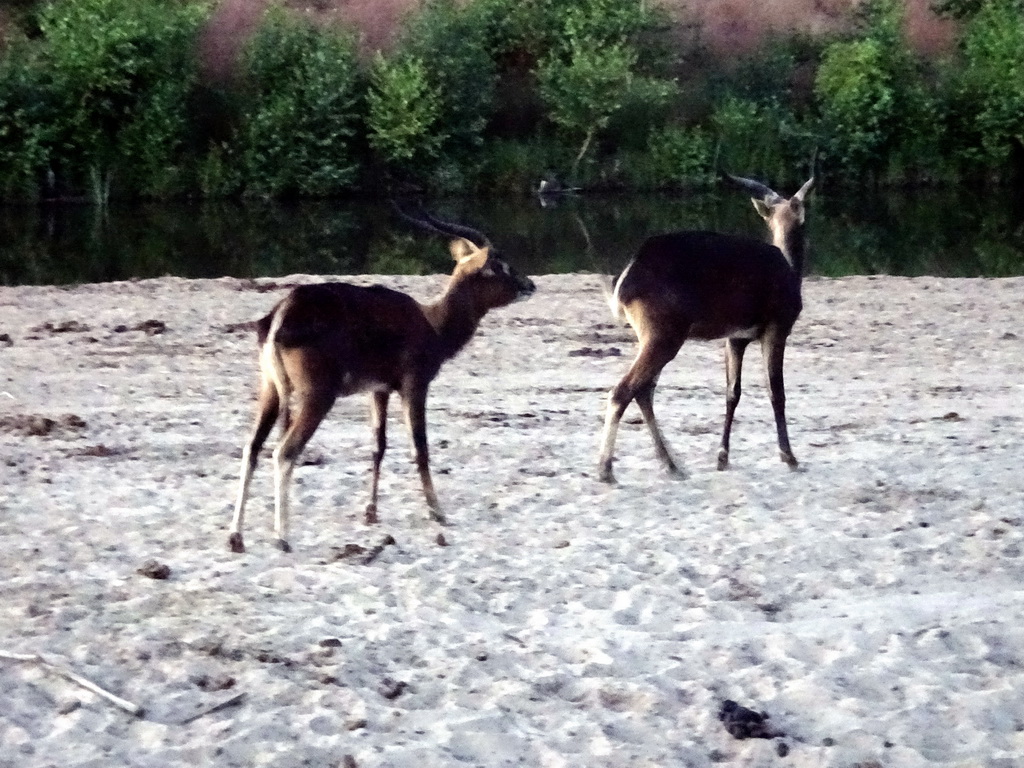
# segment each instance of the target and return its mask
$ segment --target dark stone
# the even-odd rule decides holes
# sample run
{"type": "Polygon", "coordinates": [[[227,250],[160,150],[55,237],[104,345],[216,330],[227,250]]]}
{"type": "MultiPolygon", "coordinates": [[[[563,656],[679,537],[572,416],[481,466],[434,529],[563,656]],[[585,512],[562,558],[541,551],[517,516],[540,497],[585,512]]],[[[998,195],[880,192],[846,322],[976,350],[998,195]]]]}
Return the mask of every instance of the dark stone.
{"type": "Polygon", "coordinates": [[[171,573],[170,567],[153,559],[149,559],[141,567],[137,569],[137,573],[152,579],[160,580],[164,580],[168,579],[171,573]]]}
{"type": "Polygon", "coordinates": [[[743,706],[732,700],[725,700],[722,705],[718,715],[719,719],[730,734],[734,737],[741,740],[749,738],[764,738],[769,739],[784,735],[784,733],[775,729],[766,722],[769,717],[767,713],[760,713],[743,706]]]}

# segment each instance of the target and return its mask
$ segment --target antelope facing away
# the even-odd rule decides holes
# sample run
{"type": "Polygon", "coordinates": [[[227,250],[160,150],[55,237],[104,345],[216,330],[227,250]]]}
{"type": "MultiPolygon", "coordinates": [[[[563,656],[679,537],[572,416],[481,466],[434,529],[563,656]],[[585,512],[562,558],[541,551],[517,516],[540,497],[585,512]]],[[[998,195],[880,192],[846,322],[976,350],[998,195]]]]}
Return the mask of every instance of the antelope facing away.
{"type": "Polygon", "coordinates": [[[629,371],[610,392],[599,462],[599,478],[605,482],[615,482],[612,469],[614,445],[619,422],[628,405],[635,399],[652,436],[658,458],[670,473],[679,473],[657,424],[653,408],[654,391],[661,372],[688,338],[706,340],[724,338],[727,388],[725,420],[717,464],[719,470],[728,467],[731,427],[741,391],[741,368],[744,351],[751,341],[759,341],[766,369],[769,395],[774,412],[780,456],[791,468],[798,465],[790,446],[786,422],[783,365],[785,342],[802,309],[801,280],[804,258],[805,198],[813,183],[813,176],[788,200],[759,182],[730,176],[733,181],[756,195],[752,204],[768,225],[773,245],[752,238],[705,231],[683,231],[649,237],[613,284],[609,304],[617,317],[624,316],[639,337],[639,352],[629,371]]]}
{"type": "Polygon", "coordinates": [[[289,479],[300,453],[337,398],[361,392],[369,392],[371,424],[375,439],[369,502],[365,514],[366,523],[376,523],[379,472],[386,445],[386,413],[390,393],[399,392],[413,444],[416,464],[432,520],[445,522],[429,473],[425,410],[428,388],[444,362],[453,357],[469,341],[486,312],[533,294],[536,286],[495,255],[487,237],[474,229],[441,221],[425,213],[422,219],[401,214],[418,226],[449,237],[455,268],[442,295],[430,304],[420,304],[409,295],[380,286],[363,287],[337,282],[298,286],[258,322],[260,381],[256,424],[243,452],[240,485],[228,542],[232,552],[244,552],[242,526],[249,485],[259,452],[276,421],[280,420],[282,436],[273,453],[275,472],[275,531],[277,548],[288,553],[289,479]]]}

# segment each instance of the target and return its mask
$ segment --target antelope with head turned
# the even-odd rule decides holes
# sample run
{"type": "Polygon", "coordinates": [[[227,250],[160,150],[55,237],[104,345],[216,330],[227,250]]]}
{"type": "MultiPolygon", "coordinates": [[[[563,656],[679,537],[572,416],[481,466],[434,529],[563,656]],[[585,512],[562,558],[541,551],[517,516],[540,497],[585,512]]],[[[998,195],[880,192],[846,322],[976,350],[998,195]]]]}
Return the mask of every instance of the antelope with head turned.
{"type": "Polygon", "coordinates": [[[495,253],[490,241],[481,232],[422,213],[422,218],[403,217],[421,227],[448,237],[455,267],[443,293],[431,303],[421,304],[406,294],[380,286],[361,287],[337,281],[296,287],[257,323],[261,377],[255,426],[243,452],[240,485],[228,541],[231,551],[244,552],[242,528],[250,481],[261,449],[275,423],[281,422],[281,438],[273,453],[275,472],[275,535],[278,548],[288,553],[289,485],[298,456],[338,397],[364,392],[370,393],[371,425],[375,440],[369,499],[365,514],[366,523],[376,523],[380,468],[386,446],[386,413],[390,394],[399,393],[414,449],[414,456],[431,519],[445,522],[429,472],[425,409],[428,388],[444,362],[455,356],[473,335],[486,312],[533,294],[534,282],[519,275],[495,253]]]}
{"type": "Polygon", "coordinates": [[[614,314],[627,320],[637,334],[640,349],[629,371],[610,392],[599,460],[599,476],[602,481],[615,482],[612,468],[615,437],[624,410],[635,399],[652,437],[659,460],[670,473],[680,474],[657,424],[653,408],[653,396],[659,376],[687,339],[725,339],[726,413],[717,462],[718,470],[728,467],[731,427],[741,391],[741,367],[744,353],[751,340],[760,342],[781,460],[794,469],[798,464],[790,446],[785,415],[783,365],[785,342],[802,309],[801,284],[805,246],[805,198],[813,183],[813,176],[790,198],[785,198],[760,182],[729,176],[733,181],[756,195],[752,202],[771,232],[772,245],[749,237],[702,231],[686,231],[650,236],[614,282],[608,300],[614,314]]]}

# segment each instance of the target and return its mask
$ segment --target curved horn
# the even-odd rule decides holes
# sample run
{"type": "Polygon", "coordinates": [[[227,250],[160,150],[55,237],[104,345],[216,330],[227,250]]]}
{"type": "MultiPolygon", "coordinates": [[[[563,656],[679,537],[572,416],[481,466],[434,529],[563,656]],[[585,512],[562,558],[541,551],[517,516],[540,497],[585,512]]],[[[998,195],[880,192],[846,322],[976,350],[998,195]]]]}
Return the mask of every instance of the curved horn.
{"type": "Polygon", "coordinates": [[[403,209],[396,200],[391,200],[391,204],[395,211],[401,218],[419,228],[424,230],[443,235],[449,235],[449,233],[438,228],[428,221],[414,217],[403,209]]]}
{"type": "Polygon", "coordinates": [[[450,236],[461,237],[471,241],[479,248],[491,247],[491,243],[488,237],[481,232],[467,226],[444,221],[437,218],[423,209],[422,213],[425,218],[437,231],[450,236]]]}
{"type": "Polygon", "coordinates": [[[753,180],[736,176],[726,173],[725,175],[736,184],[759,197],[766,203],[771,204],[783,199],[782,196],[763,183],[753,180]]]}

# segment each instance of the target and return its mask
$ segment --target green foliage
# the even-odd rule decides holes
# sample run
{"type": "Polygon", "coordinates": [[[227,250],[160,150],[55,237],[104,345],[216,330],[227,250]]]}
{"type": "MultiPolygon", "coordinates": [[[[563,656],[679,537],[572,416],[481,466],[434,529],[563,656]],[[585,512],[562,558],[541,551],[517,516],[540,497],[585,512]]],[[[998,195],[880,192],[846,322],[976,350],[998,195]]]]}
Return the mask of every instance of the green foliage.
{"type": "Polygon", "coordinates": [[[439,121],[452,149],[461,153],[477,148],[483,143],[483,133],[494,110],[497,78],[497,67],[491,52],[492,15],[486,3],[457,4],[452,0],[430,0],[413,19],[400,47],[400,52],[422,62],[426,80],[439,95],[440,105],[439,121]]]}
{"type": "MultiPolygon", "coordinates": [[[[990,0],[933,0],[930,7],[937,14],[959,20],[968,20],[976,16],[989,4],[990,0]]],[[[1024,9],[1024,3],[1018,0],[1012,3],[1019,10],[1024,9]]]]}
{"type": "Polygon", "coordinates": [[[790,40],[771,39],[753,55],[740,60],[726,73],[716,74],[711,85],[722,95],[716,102],[731,96],[760,104],[782,101],[788,102],[797,61],[796,46],[790,40]]]}
{"type": "Polygon", "coordinates": [[[640,45],[654,42],[660,32],[667,24],[664,13],[656,4],[639,0],[520,0],[514,3],[507,0],[476,0],[475,4],[486,8],[495,26],[495,39],[492,49],[497,57],[513,65],[524,65],[530,69],[556,49],[587,40],[598,46],[627,42],[639,49],[649,50],[655,55],[665,55],[665,49],[657,45],[640,45]]]}
{"type": "Polygon", "coordinates": [[[584,135],[606,127],[612,114],[622,107],[633,80],[632,68],[636,61],[636,52],[620,42],[603,48],[575,42],[565,56],[553,55],[541,62],[538,72],[540,92],[548,106],[551,120],[571,133],[584,135]]]}
{"type": "Polygon", "coordinates": [[[749,176],[774,179],[778,182],[793,181],[805,171],[805,164],[818,148],[819,137],[794,115],[777,102],[771,101],[763,103],[735,96],[727,96],[717,105],[710,119],[718,144],[716,161],[720,169],[749,176]]]}
{"type": "Polygon", "coordinates": [[[413,167],[436,157],[439,149],[446,136],[440,129],[441,98],[438,88],[430,84],[425,65],[421,59],[411,56],[398,57],[388,60],[378,53],[371,74],[371,85],[367,97],[369,109],[367,119],[370,145],[386,163],[396,166],[403,164],[413,167]]]}
{"type": "Polygon", "coordinates": [[[623,164],[625,177],[629,187],[643,189],[677,189],[708,185],[714,178],[713,159],[714,142],[702,128],[688,128],[677,124],[651,130],[646,146],[641,151],[626,153],[623,164]]]}
{"type": "Polygon", "coordinates": [[[33,199],[39,194],[39,183],[49,163],[51,139],[50,128],[54,111],[45,71],[38,61],[38,46],[23,40],[17,40],[10,43],[0,59],[0,198],[17,199],[33,199]]]}
{"type": "Polygon", "coordinates": [[[247,87],[243,100],[241,124],[235,148],[242,170],[242,180],[246,194],[260,196],[301,195],[316,196],[336,194],[352,187],[359,166],[355,150],[359,101],[359,73],[352,39],[290,15],[278,8],[272,8],[244,53],[244,65],[247,87]]]}
{"type": "Polygon", "coordinates": [[[911,53],[903,34],[905,5],[895,0],[868,0],[859,9],[859,38],[835,42],[825,49],[814,83],[826,154],[848,178],[871,178],[877,181],[903,182],[948,175],[949,166],[939,150],[944,141],[943,104],[939,103],[935,86],[926,79],[923,64],[911,53]]]}
{"type": "Polygon", "coordinates": [[[571,159],[570,154],[559,144],[549,140],[538,139],[530,141],[503,139],[493,139],[484,146],[482,163],[480,171],[482,190],[496,194],[523,194],[536,188],[539,178],[552,168],[565,167],[571,159]]]}
{"type": "Polygon", "coordinates": [[[1024,14],[1015,0],[988,0],[969,23],[963,39],[963,53],[966,65],[961,94],[965,104],[972,105],[971,115],[977,138],[970,151],[970,157],[997,171],[1006,165],[1014,149],[1024,149],[1024,14]]]}
{"type": "Polygon", "coordinates": [[[878,41],[870,39],[835,43],[827,49],[817,74],[815,89],[830,144],[829,150],[848,172],[876,165],[882,148],[891,136],[895,106],[895,95],[890,74],[884,67],[882,46],[878,41]]]}
{"type": "Polygon", "coordinates": [[[569,175],[575,179],[579,165],[597,137],[608,128],[613,117],[628,105],[634,117],[649,116],[636,121],[643,133],[649,130],[653,122],[650,116],[664,117],[664,110],[677,91],[676,82],[651,74],[651,68],[641,66],[640,39],[654,28],[656,17],[647,10],[647,4],[626,0],[587,0],[574,3],[552,3],[547,7],[553,15],[554,27],[562,32],[536,66],[539,92],[546,106],[549,119],[580,145],[569,175]]]}
{"type": "Polygon", "coordinates": [[[199,83],[193,53],[212,0],[18,0],[0,55],[0,199],[30,199],[46,195],[128,198],[186,196],[329,196],[399,180],[437,192],[526,191],[548,172],[570,184],[656,189],[703,184],[713,169],[722,168],[787,184],[805,171],[807,160],[820,148],[820,172],[853,182],[905,183],[1012,178],[1024,171],[1024,0],[934,0],[941,14],[960,20],[959,55],[942,62],[918,60],[904,36],[905,3],[895,0],[858,2],[853,35],[842,38],[774,38],[744,61],[723,63],[717,74],[681,68],[663,4],[634,0],[426,0],[411,14],[392,51],[360,61],[352,38],[275,2],[244,51],[235,79],[219,85],[199,83]],[[685,72],[688,99],[672,77],[685,72]]]}
{"type": "Polygon", "coordinates": [[[664,128],[674,119],[674,108],[680,91],[675,80],[634,74],[625,94],[621,108],[612,114],[606,132],[606,142],[616,151],[633,149],[643,150],[651,134],[664,128]]]}
{"type": "Polygon", "coordinates": [[[79,188],[91,178],[93,200],[106,201],[115,174],[122,175],[126,194],[164,195],[173,189],[187,124],[187,97],[196,79],[195,36],[207,10],[202,5],[171,0],[60,0],[42,8],[39,19],[54,106],[51,154],[64,183],[79,188]]]}

